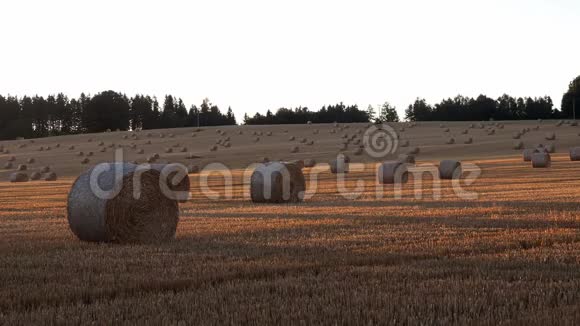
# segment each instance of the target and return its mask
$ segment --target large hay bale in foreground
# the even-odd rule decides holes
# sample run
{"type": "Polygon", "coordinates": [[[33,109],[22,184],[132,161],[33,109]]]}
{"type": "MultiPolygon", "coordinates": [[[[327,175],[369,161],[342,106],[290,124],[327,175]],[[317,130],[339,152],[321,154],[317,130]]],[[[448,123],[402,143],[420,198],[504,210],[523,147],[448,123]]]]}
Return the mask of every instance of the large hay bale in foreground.
{"type": "Polygon", "coordinates": [[[461,177],[462,171],[461,164],[459,161],[451,160],[444,160],[440,162],[439,169],[439,175],[440,179],[458,179],[461,177]]]}
{"type": "Polygon", "coordinates": [[[294,163],[278,162],[272,162],[259,165],[254,171],[251,176],[250,183],[250,188],[251,198],[253,202],[262,203],[274,203],[299,202],[303,200],[305,188],[305,179],[300,166],[294,163]]]}
{"type": "Polygon", "coordinates": [[[549,153],[543,152],[538,152],[533,154],[532,155],[531,160],[533,169],[534,168],[549,168],[551,165],[551,157],[549,153]]]}
{"type": "Polygon", "coordinates": [[[174,238],[179,216],[178,202],[168,198],[162,193],[159,183],[160,173],[155,169],[142,170],[133,164],[121,163],[103,163],[81,174],[74,183],[69,193],[67,209],[69,226],[73,232],[80,240],[95,242],[138,243],[155,243],[168,241],[174,238]],[[134,196],[135,180],[137,175],[140,186],[140,196],[134,196]],[[91,186],[91,174],[95,180],[94,186],[100,190],[94,192],[91,186]]]}
{"type": "Polygon", "coordinates": [[[570,160],[573,161],[580,161],[580,147],[574,147],[569,150],[570,154],[570,160]]]}
{"type": "Polygon", "coordinates": [[[9,181],[14,183],[21,182],[27,182],[29,179],[27,174],[23,172],[15,172],[11,174],[9,178],[9,181]]]}
{"type": "Polygon", "coordinates": [[[342,155],[338,155],[340,156],[336,159],[329,162],[330,169],[331,173],[336,174],[348,173],[349,169],[349,160],[345,159],[342,155]]]}
{"type": "Polygon", "coordinates": [[[378,167],[377,174],[378,182],[384,184],[406,183],[408,180],[408,164],[400,161],[388,161],[383,163],[378,167]]]}

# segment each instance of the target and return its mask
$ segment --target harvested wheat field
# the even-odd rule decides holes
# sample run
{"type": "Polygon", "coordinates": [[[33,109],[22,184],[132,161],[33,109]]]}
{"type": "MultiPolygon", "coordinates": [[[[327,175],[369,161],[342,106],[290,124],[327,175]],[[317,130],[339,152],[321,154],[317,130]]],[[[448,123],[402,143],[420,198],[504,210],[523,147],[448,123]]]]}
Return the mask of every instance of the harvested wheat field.
{"type": "MultiPolygon", "coordinates": [[[[580,164],[570,160],[568,149],[578,146],[578,128],[549,121],[503,122],[501,129],[488,122],[485,129],[469,128],[473,144],[464,144],[466,122],[444,123],[451,130],[445,133],[438,123],[419,123],[408,127],[399,136],[419,150],[406,185],[378,184],[375,173],[380,161],[365,153],[355,156],[368,125],[326,125],[221,127],[219,135],[214,128],[120,132],[4,142],[0,143],[10,154],[0,154],[0,167],[14,155],[13,167],[0,172],[0,324],[110,324],[117,323],[196,324],[577,324],[580,319],[580,202],[580,164]],[[143,245],[96,244],[78,241],[67,223],[67,196],[76,177],[92,165],[113,160],[114,148],[124,147],[125,161],[195,164],[202,168],[216,162],[231,168],[232,182],[225,182],[219,171],[190,174],[191,200],[179,205],[180,216],[174,241],[143,245]],[[252,203],[249,196],[250,165],[265,158],[284,161],[310,159],[323,163],[304,170],[307,193],[303,202],[283,204],[252,203]],[[26,172],[31,173],[47,165],[58,175],[57,181],[9,182],[9,176],[30,157],[36,158],[26,172]],[[474,180],[438,180],[436,167],[442,159],[462,160],[465,177],[478,168],[482,174],[474,180]],[[553,143],[557,146],[548,168],[535,169],[521,157],[523,150],[553,143]],[[327,163],[340,152],[350,156],[350,173],[331,174],[327,163]],[[514,150],[512,133],[531,128],[518,138],[525,144],[522,150],[514,150]],[[81,164],[80,151],[94,153],[88,164],[81,164]],[[188,148],[188,152],[163,150],[177,145],[188,148]],[[418,187],[419,171],[430,171],[418,187]],[[545,140],[547,132],[556,134],[555,140],[545,140]],[[456,182],[465,193],[457,194],[456,182]],[[454,145],[445,141],[454,136],[454,145]]],[[[384,160],[406,153],[409,148],[401,147],[384,160]]]]}

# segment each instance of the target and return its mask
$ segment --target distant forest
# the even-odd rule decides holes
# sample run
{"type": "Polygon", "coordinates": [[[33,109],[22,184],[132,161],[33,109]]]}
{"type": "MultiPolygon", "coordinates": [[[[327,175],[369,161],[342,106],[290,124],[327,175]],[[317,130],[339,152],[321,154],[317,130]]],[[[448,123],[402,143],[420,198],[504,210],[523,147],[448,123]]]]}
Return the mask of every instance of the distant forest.
{"type": "Polygon", "coordinates": [[[169,95],[166,96],[161,107],[155,97],[140,95],[130,98],[124,95],[111,91],[107,91],[91,96],[81,94],[79,98],[69,98],[62,94],[46,97],[38,96],[17,98],[12,96],[5,97],[0,95],[0,139],[13,139],[19,137],[31,138],[84,133],[101,132],[108,130],[126,130],[172,128],[196,126],[236,125],[236,121],[232,109],[228,108],[227,113],[223,114],[217,106],[211,104],[207,99],[198,107],[194,105],[188,110],[182,100],[169,95]]]}
{"type": "MultiPolygon", "coordinates": [[[[118,130],[156,129],[201,126],[236,125],[236,120],[231,107],[224,113],[206,98],[199,106],[192,105],[188,110],[182,100],[170,95],[165,96],[162,106],[158,103],[157,98],[146,95],[137,95],[131,98],[113,91],[107,91],[91,96],[81,94],[79,98],[69,98],[62,94],[30,97],[0,96],[0,140],[13,139],[20,137],[30,138],[118,130]]],[[[525,98],[515,98],[508,95],[495,99],[482,95],[472,98],[459,95],[432,105],[419,98],[405,110],[405,119],[409,121],[477,121],[500,120],[553,119],[568,119],[573,117],[574,107],[580,105],[580,75],[569,84],[568,89],[562,98],[561,110],[556,110],[551,97],[525,98]]],[[[324,106],[317,111],[311,111],[306,107],[290,108],[280,108],[273,114],[269,109],[265,115],[257,113],[252,116],[245,115],[243,123],[249,125],[282,124],[326,123],[337,122],[345,123],[358,122],[395,122],[400,120],[396,108],[386,102],[378,107],[369,106],[366,110],[359,109],[357,105],[346,105],[342,103],[324,106]]]]}

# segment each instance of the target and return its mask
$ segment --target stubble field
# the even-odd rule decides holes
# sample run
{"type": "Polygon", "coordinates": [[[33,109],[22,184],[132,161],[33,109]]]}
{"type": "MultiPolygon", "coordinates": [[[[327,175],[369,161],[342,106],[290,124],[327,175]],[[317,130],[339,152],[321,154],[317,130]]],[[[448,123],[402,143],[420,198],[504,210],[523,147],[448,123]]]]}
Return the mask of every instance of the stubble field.
{"type": "MultiPolygon", "coordinates": [[[[545,130],[557,131],[559,148],[549,169],[532,169],[511,146],[510,133],[523,125],[508,125],[494,136],[474,135],[474,145],[444,145],[442,133],[436,125],[419,126],[408,131],[412,146],[420,146],[423,154],[418,156],[418,166],[425,166],[442,158],[458,158],[477,165],[483,173],[472,185],[463,184],[464,190],[478,194],[476,199],[463,199],[456,194],[450,181],[441,181],[441,199],[434,198],[431,179],[423,180],[422,199],[416,198],[414,180],[403,186],[402,198],[396,198],[392,187],[377,189],[372,158],[359,157],[365,168],[346,176],[346,193],[338,188],[336,176],[321,168],[316,194],[303,203],[286,205],[252,204],[244,195],[248,187],[242,167],[262,156],[286,159],[316,157],[321,162],[335,154],[338,141],[321,126],[319,148],[290,156],[285,129],[298,136],[317,126],[271,127],[280,139],[256,145],[249,141],[232,146],[232,152],[201,153],[201,164],[215,160],[234,167],[231,197],[223,198],[227,192],[221,177],[212,174],[208,186],[222,195],[219,200],[210,200],[200,186],[200,174],[192,174],[192,199],[180,206],[181,216],[175,241],[161,245],[121,245],[82,243],[69,230],[66,215],[66,197],[76,174],[85,168],[63,154],[51,156],[43,152],[45,164],[52,164],[62,177],[56,182],[0,183],[0,324],[111,324],[116,323],[227,324],[577,324],[580,319],[580,237],[579,228],[580,164],[570,161],[565,151],[576,142],[578,129],[569,127],[544,127],[523,142],[540,143],[545,130]],[[350,198],[363,180],[365,190],[350,198]]],[[[81,144],[86,136],[75,136],[57,141],[81,144]]],[[[185,138],[191,131],[183,131],[182,143],[197,143],[185,138]]],[[[20,159],[34,154],[13,152],[20,159]]],[[[205,148],[216,138],[209,135],[205,148]]],[[[33,146],[56,139],[39,140],[33,146]]],[[[171,160],[182,159],[176,153],[171,160]]]]}

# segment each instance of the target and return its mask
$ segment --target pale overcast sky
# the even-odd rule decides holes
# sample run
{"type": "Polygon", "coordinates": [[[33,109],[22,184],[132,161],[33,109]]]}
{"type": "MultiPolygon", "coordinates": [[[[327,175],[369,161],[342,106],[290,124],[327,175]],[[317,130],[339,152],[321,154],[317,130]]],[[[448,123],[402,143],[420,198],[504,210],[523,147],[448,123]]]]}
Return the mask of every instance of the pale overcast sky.
{"type": "Polygon", "coordinates": [[[430,103],[459,94],[474,96],[483,93],[495,98],[504,93],[520,96],[552,96],[557,108],[568,83],[580,73],[580,0],[514,0],[298,1],[249,0],[245,1],[161,1],[9,0],[1,3],[0,33],[2,44],[0,52],[0,95],[30,95],[63,92],[71,96],[111,89],[131,95],[138,93],[156,95],[160,98],[169,93],[182,98],[188,106],[200,103],[205,96],[224,110],[231,105],[240,123],[244,113],[302,105],[314,109],[341,101],[364,108],[387,101],[396,106],[400,114],[417,97],[425,97],[430,103]]]}

